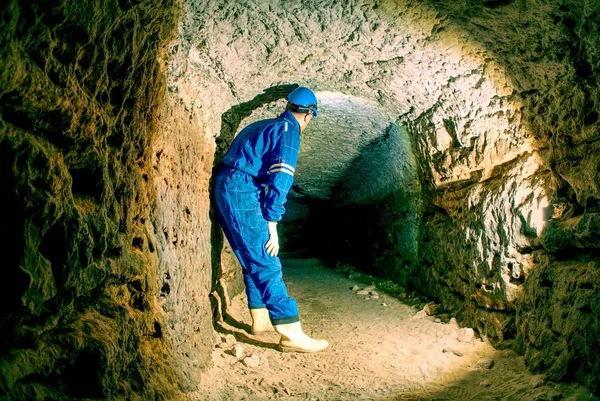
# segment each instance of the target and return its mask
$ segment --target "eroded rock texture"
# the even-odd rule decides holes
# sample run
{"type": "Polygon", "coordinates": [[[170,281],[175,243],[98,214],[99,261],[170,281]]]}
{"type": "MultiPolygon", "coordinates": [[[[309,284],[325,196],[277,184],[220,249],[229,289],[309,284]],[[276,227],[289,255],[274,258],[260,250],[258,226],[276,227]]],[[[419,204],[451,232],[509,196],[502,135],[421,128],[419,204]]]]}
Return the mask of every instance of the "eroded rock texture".
{"type": "Polygon", "coordinates": [[[1,5],[0,148],[2,194],[4,205],[2,229],[4,306],[1,313],[0,391],[3,399],[22,400],[73,399],[174,399],[179,375],[170,348],[166,317],[157,302],[159,258],[156,251],[161,245],[154,232],[153,210],[156,204],[153,163],[150,145],[155,136],[166,81],[160,59],[175,27],[175,6],[171,1],[34,2],[7,1],[1,5]]]}
{"type": "Polygon", "coordinates": [[[435,1],[263,1],[187,0],[178,5],[166,0],[161,2],[33,3],[11,1],[2,6],[0,171],[7,223],[0,227],[5,248],[12,250],[3,261],[9,284],[2,319],[1,389],[15,399],[76,398],[163,399],[193,388],[210,358],[212,318],[226,299],[225,289],[240,291],[239,271],[210,215],[210,172],[238,130],[253,119],[277,115],[285,105],[284,96],[298,83],[313,88],[320,99],[320,113],[304,134],[296,179],[280,231],[289,250],[357,264],[362,268],[429,294],[498,347],[513,346],[523,352],[531,368],[555,379],[576,379],[598,393],[600,370],[596,356],[600,339],[598,262],[600,178],[598,129],[599,91],[600,5],[595,0],[435,1]]]}
{"type": "MultiPolygon", "coordinates": [[[[192,107],[201,108],[213,134],[220,130],[215,116],[235,110],[249,120],[275,114],[284,105],[275,97],[266,105],[264,90],[295,82],[314,88],[322,99],[322,112],[305,133],[286,225],[281,228],[295,250],[320,251],[322,256],[355,262],[365,269],[418,288],[458,313],[462,323],[471,325],[498,347],[519,346],[535,370],[550,372],[553,378],[575,378],[595,389],[599,371],[592,353],[580,349],[598,350],[598,323],[592,299],[598,299],[598,283],[589,279],[597,268],[597,233],[593,230],[600,194],[598,190],[598,2],[486,1],[436,2],[432,1],[312,2],[284,5],[274,1],[233,4],[221,1],[188,2],[181,30],[186,44],[175,49],[178,58],[187,58],[187,69],[171,76],[172,88],[192,107]],[[559,271],[576,266],[586,283],[571,282],[570,300],[583,306],[569,314],[559,271]],[[590,319],[589,331],[574,331],[558,321],[555,309],[564,311],[564,320],[590,319]],[[220,95],[207,101],[210,92],[220,95]],[[203,83],[190,91],[194,81],[203,83]],[[550,291],[535,291],[545,285],[550,291]]],[[[229,139],[221,136],[224,148],[229,139]]]]}

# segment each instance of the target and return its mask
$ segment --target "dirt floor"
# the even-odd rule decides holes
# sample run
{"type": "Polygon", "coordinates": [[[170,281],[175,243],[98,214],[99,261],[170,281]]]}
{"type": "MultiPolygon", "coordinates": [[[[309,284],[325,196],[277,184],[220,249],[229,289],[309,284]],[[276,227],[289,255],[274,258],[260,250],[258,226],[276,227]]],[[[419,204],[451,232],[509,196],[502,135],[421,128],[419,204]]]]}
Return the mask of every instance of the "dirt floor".
{"type": "Polygon", "coordinates": [[[239,400],[376,400],[381,401],[404,400],[571,400],[599,400],[577,385],[548,383],[543,376],[529,373],[521,357],[509,350],[498,351],[477,337],[471,328],[461,328],[446,316],[429,316],[421,302],[411,302],[410,295],[397,292],[389,282],[373,280],[346,267],[331,270],[315,259],[283,259],[284,276],[289,292],[298,302],[304,331],[315,337],[328,339],[330,346],[324,351],[316,354],[282,353],[277,350],[278,335],[274,333],[262,337],[250,335],[250,318],[244,294],[234,297],[228,307],[228,315],[218,327],[217,342],[213,355],[214,367],[204,375],[197,393],[190,394],[190,400],[224,401],[239,400]]]}

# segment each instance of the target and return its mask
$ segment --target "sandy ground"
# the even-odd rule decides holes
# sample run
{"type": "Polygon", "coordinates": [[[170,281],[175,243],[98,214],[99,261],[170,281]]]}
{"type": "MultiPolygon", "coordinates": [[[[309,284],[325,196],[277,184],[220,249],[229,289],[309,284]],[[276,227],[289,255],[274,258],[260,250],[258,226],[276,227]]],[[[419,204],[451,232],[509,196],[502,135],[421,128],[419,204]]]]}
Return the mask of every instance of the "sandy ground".
{"type": "Polygon", "coordinates": [[[332,270],[313,259],[283,259],[284,275],[290,295],[298,300],[303,328],[310,335],[329,340],[330,346],[324,351],[316,354],[282,353],[277,350],[278,336],[275,332],[263,337],[250,335],[250,317],[244,295],[234,297],[229,304],[227,317],[217,328],[217,343],[213,355],[214,366],[204,376],[197,393],[190,394],[190,400],[224,401],[236,400],[382,400],[528,400],[599,400],[577,385],[548,383],[543,376],[529,373],[521,357],[509,350],[498,351],[474,335],[470,328],[460,328],[455,321],[427,315],[420,306],[410,305],[400,297],[393,297],[382,290],[385,286],[376,282],[370,293],[364,276],[345,269],[332,270]]]}

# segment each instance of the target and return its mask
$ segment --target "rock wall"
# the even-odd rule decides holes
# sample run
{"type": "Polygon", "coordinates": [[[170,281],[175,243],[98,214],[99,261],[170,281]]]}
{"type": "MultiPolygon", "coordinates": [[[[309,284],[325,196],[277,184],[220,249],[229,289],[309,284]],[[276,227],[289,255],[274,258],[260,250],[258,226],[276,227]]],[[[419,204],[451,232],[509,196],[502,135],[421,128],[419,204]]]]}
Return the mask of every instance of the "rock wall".
{"type": "Polygon", "coordinates": [[[179,391],[177,364],[171,351],[167,317],[157,302],[159,279],[159,246],[153,222],[156,194],[151,146],[157,132],[165,85],[163,55],[176,23],[176,6],[172,1],[34,2],[6,1],[1,5],[0,52],[3,66],[0,70],[0,175],[5,208],[1,234],[5,257],[2,263],[5,305],[0,315],[0,392],[5,400],[84,399],[176,399],[179,391]]]}
{"type": "Polygon", "coordinates": [[[21,4],[13,0],[2,6],[1,54],[6,66],[0,73],[0,171],[8,221],[0,230],[5,247],[16,250],[5,259],[10,284],[2,318],[1,388],[14,399],[76,398],[167,399],[193,388],[210,359],[212,315],[225,298],[222,278],[239,282],[238,269],[210,215],[210,172],[238,130],[250,120],[280,112],[283,97],[296,83],[312,87],[322,100],[322,112],[305,133],[289,211],[306,233],[326,229],[345,243],[335,249],[355,249],[353,259],[377,273],[415,284],[500,348],[513,346],[522,351],[533,370],[548,373],[552,379],[576,379],[598,392],[598,279],[599,147],[598,137],[600,9],[596,1],[487,0],[435,1],[308,1],[287,4],[276,0],[239,2],[187,0],[180,5],[164,2],[47,3],[21,4]],[[389,136],[392,123],[400,135],[389,136]],[[358,210],[367,218],[351,219],[358,210]]]}
{"type": "Polygon", "coordinates": [[[171,351],[175,359],[182,390],[195,391],[201,372],[208,367],[213,343],[212,317],[214,311],[209,298],[215,282],[212,263],[210,208],[208,192],[214,151],[214,139],[205,138],[205,127],[194,118],[194,113],[181,106],[180,100],[169,91],[163,100],[162,116],[157,137],[152,146],[153,185],[156,191],[156,202],[153,211],[152,224],[158,264],[156,272],[160,294],[154,295],[164,314],[166,329],[169,334],[171,351]]]}
{"type": "MultiPolygon", "coordinates": [[[[596,236],[589,230],[579,234],[577,227],[593,227],[598,198],[597,123],[597,4],[593,2],[490,1],[424,2],[311,2],[283,7],[276,1],[235,4],[214,1],[187,4],[196,31],[190,34],[191,74],[203,71],[224,88],[211,111],[228,109],[220,102],[246,102],[273,85],[300,82],[322,93],[335,93],[375,102],[408,129],[423,187],[423,219],[418,231],[419,268],[416,274],[422,289],[456,311],[464,324],[474,326],[497,347],[520,346],[531,362],[540,355],[559,355],[560,339],[570,338],[569,347],[581,340],[568,331],[554,333],[555,342],[533,342],[521,320],[540,319],[538,324],[549,325],[542,310],[559,306],[551,301],[529,310],[531,289],[540,285],[532,272],[541,267],[537,252],[562,259],[570,245],[548,246],[548,238],[572,238],[574,247],[596,253],[596,236]],[[564,224],[554,224],[559,209],[572,210],[566,217],[587,217],[564,224]],[[552,236],[551,231],[566,225],[568,229],[552,236]]],[[[393,234],[405,223],[400,212],[382,213],[397,200],[383,198],[371,200],[378,205],[364,213],[390,222],[384,230],[379,223],[359,225],[367,235],[354,237],[351,242],[362,246],[355,253],[372,255],[359,261],[384,275],[406,265],[393,234]],[[374,230],[390,234],[392,239],[368,236],[374,230]]],[[[319,130],[307,132],[302,146],[324,155],[340,152],[358,152],[364,133],[360,111],[352,108],[342,120],[337,112],[318,116],[319,130]],[[319,132],[336,135],[317,142],[319,132]]],[[[306,157],[299,164],[294,197],[314,209],[297,208],[309,218],[327,216],[333,196],[332,164],[320,157],[318,162],[306,157]]],[[[359,168],[365,157],[354,157],[335,169],[343,176],[350,171],[357,182],[369,182],[369,168],[359,168]]],[[[334,235],[344,239],[353,218],[328,221],[334,235]]],[[[569,353],[569,364],[593,363],[590,355],[569,353]]],[[[422,201],[415,197],[396,204],[409,209],[422,201]]],[[[552,358],[532,365],[543,371],[554,363],[552,358]]],[[[593,344],[597,331],[586,334],[586,343],[593,344]]],[[[581,380],[592,383],[596,370],[581,380]]],[[[295,222],[300,227],[312,226],[304,222],[295,222]]],[[[598,284],[590,290],[597,295],[598,284]]]]}
{"type": "MultiPolygon", "coordinates": [[[[502,92],[488,98],[480,98],[474,90],[468,95],[452,92],[441,106],[444,110],[434,107],[410,122],[424,158],[423,171],[431,183],[427,192],[432,201],[423,222],[421,250],[424,287],[450,307],[460,310],[464,321],[476,327],[497,346],[514,346],[525,354],[527,362],[534,371],[547,373],[550,379],[576,379],[597,393],[599,369],[593,355],[599,347],[598,316],[594,310],[600,291],[597,275],[598,234],[594,229],[597,225],[599,168],[598,149],[598,86],[599,58],[596,50],[599,39],[598,22],[600,5],[595,2],[548,2],[480,3],[469,2],[460,4],[435,4],[436,9],[448,17],[440,27],[442,38],[453,27],[459,26],[484,46],[489,55],[481,67],[493,76],[503,71],[507,84],[502,92]]],[[[472,81],[474,89],[490,80],[487,76],[483,81],[472,81]]]]}

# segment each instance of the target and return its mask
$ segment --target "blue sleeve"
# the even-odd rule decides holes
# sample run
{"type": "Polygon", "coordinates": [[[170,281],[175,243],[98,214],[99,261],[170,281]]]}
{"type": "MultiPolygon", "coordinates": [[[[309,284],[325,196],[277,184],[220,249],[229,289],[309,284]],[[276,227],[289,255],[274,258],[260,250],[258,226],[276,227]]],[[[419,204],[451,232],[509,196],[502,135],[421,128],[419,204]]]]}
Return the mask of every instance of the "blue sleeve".
{"type": "Polygon", "coordinates": [[[300,146],[300,136],[297,129],[287,122],[283,122],[280,126],[273,130],[273,144],[268,171],[269,177],[263,205],[263,214],[266,220],[271,221],[280,221],[285,211],[284,204],[287,199],[287,195],[292,185],[300,146]]]}

